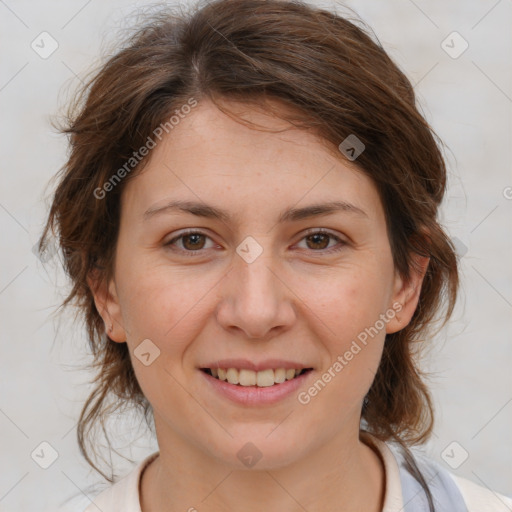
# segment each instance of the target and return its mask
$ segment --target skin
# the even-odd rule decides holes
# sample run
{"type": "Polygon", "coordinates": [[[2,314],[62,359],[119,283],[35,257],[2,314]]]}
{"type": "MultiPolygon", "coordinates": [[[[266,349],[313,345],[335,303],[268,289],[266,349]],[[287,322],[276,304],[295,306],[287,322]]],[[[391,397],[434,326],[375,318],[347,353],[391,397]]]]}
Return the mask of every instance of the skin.
{"type": "Polygon", "coordinates": [[[381,511],[385,484],[383,466],[374,450],[359,440],[361,406],[378,367],[386,334],[405,328],[414,313],[428,259],[418,259],[424,270],[405,281],[395,272],[382,205],[373,182],[344,157],[329,150],[317,137],[246,105],[228,103],[230,109],[243,113],[244,118],[271,129],[288,129],[279,133],[254,130],[237,122],[206,101],[202,102],[153,149],[148,166],[123,189],[121,220],[113,279],[105,285],[90,279],[98,310],[107,326],[114,325],[109,337],[115,342],[128,344],[138,382],[153,408],[160,455],[144,472],[141,485],[142,512],[187,510],[218,511],[381,511]],[[276,404],[260,407],[237,405],[212,391],[197,367],[220,358],[238,357],[256,360],[277,358],[297,360],[314,369],[300,391],[306,390],[346,352],[359,333],[376,322],[396,302],[402,309],[307,405],[300,404],[295,393],[276,404]],[[198,201],[228,210],[234,218],[227,222],[177,212],[155,215],[145,222],[142,215],[149,208],[176,199],[198,201]],[[277,224],[278,215],[285,209],[330,200],[344,200],[363,210],[365,215],[346,211],[277,224]],[[160,356],[146,367],[132,353],[147,338],[160,349],[160,356]],[[248,235],[255,239],[264,252],[249,264],[235,250],[248,235]],[[239,450],[249,441],[264,455],[250,470],[236,457],[239,450]],[[189,228],[199,229],[206,237],[178,239],[173,246],[163,246],[189,228]],[[334,236],[311,240],[305,231],[311,228],[328,230],[334,236]]]}

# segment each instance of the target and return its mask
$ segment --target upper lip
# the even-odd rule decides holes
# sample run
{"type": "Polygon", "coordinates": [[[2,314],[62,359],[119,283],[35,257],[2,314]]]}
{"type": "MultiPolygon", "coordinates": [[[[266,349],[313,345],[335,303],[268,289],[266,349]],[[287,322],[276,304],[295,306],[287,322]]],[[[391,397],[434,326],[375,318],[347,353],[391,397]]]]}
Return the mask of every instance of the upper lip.
{"type": "Polygon", "coordinates": [[[200,366],[200,368],[205,368],[216,369],[220,368],[225,369],[233,368],[238,369],[244,369],[256,371],[260,371],[268,369],[276,369],[280,368],[289,369],[300,369],[311,368],[313,366],[294,361],[278,359],[268,359],[260,362],[256,362],[245,359],[222,359],[200,366]]]}

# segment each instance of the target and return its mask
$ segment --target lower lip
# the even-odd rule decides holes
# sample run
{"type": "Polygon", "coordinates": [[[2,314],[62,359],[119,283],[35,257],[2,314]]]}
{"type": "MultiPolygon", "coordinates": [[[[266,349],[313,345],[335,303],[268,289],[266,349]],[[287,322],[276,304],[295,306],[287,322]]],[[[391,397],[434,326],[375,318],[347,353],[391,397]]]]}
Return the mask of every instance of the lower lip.
{"type": "Polygon", "coordinates": [[[217,392],[223,396],[239,404],[253,406],[274,404],[293,394],[309,377],[313,373],[312,369],[292,379],[279,384],[265,387],[233,385],[226,381],[222,381],[208,374],[201,370],[199,370],[209,384],[217,392]]]}

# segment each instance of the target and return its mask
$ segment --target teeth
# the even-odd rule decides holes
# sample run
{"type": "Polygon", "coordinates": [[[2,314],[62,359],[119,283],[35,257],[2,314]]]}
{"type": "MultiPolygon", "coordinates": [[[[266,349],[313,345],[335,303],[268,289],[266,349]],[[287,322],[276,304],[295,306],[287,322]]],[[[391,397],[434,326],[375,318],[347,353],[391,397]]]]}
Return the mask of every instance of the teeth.
{"type": "Polygon", "coordinates": [[[239,373],[239,381],[240,385],[245,386],[252,386],[256,385],[257,379],[257,375],[255,371],[243,369],[238,372],[238,370],[234,369],[230,369],[237,373],[239,373]]]}
{"type": "Polygon", "coordinates": [[[229,383],[234,384],[238,384],[239,382],[240,376],[239,378],[239,373],[237,370],[233,368],[229,368],[226,373],[226,379],[229,383]]]}
{"type": "Polygon", "coordinates": [[[266,370],[257,372],[256,377],[256,382],[258,387],[266,387],[274,385],[275,381],[274,380],[274,370],[270,369],[266,370]]]}
{"type": "Polygon", "coordinates": [[[212,375],[220,380],[226,381],[233,385],[250,386],[267,387],[285,382],[285,380],[290,380],[302,373],[303,369],[287,369],[281,368],[275,369],[268,369],[256,372],[251,370],[245,369],[240,370],[233,368],[224,369],[219,367],[218,369],[211,369],[212,375]]]}
{"type": "Polygon", "coordinates": [[[285,369],[281,368],[280,369],[276,369],[274,372],[274,379],[275,383],[283,383],[286,379],[286,373],[285,369]]]}

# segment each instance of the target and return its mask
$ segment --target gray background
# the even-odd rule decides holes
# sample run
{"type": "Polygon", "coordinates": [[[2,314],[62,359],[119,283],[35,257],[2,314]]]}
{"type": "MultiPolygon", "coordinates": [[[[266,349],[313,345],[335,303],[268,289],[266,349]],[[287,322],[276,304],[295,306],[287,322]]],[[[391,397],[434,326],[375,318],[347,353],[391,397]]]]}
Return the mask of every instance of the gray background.
{"type": "MultiPolygon", "coordinates": [[[[512,232],[511,120],[512,4],[509,0],[436,1],[402,0],[394,2],[353,1],[347,3],[372,27],[386,49],[414,83],[423,113],[446,144],[451,185],[441,214],[445,226],[458,245],[461,258],[462,287],[460,301],[451,323],[432,343],[423,365],[429,371],[437,415],[434,437],[422,450],[453,472],[512,496],[512,373],[512,270],[511,266],[512,232]],[[458,58],[449,55],[440,44],[455,30],[470,44],[458,58]]],[[[67,287],[56,257],[44,264],[32,252],[46,213],[47,182],[66,160],[66,140],[49,125],[50,116],[60,112],[78,83],[97,60],[104,45],[113,41],[117,31],[128,23],[125,16],[146,2],[58,0],[31,1],[0,0],[0,106],[3,118],[0,128],[2,186],[0,190],[0,312],[1,316],[0,475],[0,511],[54,510],[65,498],[100,480],[79,455],[75,426],[82,403],[90,389],[88,372],[82,370],[87,352],[82,326],[68,314],[59,321],[53,314],[67,287]],[[49,469],[42,469],[30,455],[45,440],[59,455],[49,469]],[[46,30],[60,45],[54,53],[44,60],[30,46],[46,30]]],[[[112,425],[117,450],[136,461],[158,448],[133,416],[112,425]]],[[[130,470],[130,463],[114,454],[118,475],[130,470]]],[[[451,38],[452,53],[462,48],[462,41],[451,38]]],[[[332,8],[333,2],[316,3],[332,8]]],[[[52,451],[42,446],[46,458],[52,451]]]]}

